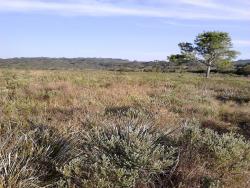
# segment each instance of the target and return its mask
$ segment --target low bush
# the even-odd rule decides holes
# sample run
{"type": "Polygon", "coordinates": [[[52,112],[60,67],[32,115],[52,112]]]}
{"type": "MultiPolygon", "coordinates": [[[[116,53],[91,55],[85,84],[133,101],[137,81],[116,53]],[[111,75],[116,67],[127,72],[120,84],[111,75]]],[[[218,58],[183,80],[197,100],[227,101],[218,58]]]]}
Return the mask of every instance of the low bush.
{"type": "MultiPolygon", "coordinates": [[[[182,149],[182,153],[181,160],[185,162],[181,165],[187,166],[186,161],[192,161],[192,168],[199,166],[203,168],[203,172],[199,174],[201,179],[208,175],[209,179],[218,180],[223,183],[224,183],[226,179],[236,180],[244,177],[250,169],[250,142],[244,139],[244,137],[233,133],[226,133],[221,135],[214,131],[209,129],[201,129],[196,126],[184,128],[179,139],[180,145],[182,149]]],[[[242,184],[247,183],[242,181],[240,183],[242,184]]]]}
{"type": "Polygon", "coordinates": [[[141,122],[133,120],[115,124],[85,127],[77,133],[72,134],[68,131],[65,135],[61,135],[58,130],[53,128],[42,125],[35,125],[31,123],[27,125],[3,124],[0,127],[0,187],[6,188],[11,187],[101,187],[135,187],[139,188],[164,187],[219,187],[226,186],[231,182],[238,186],[246,187],[250,169],[250,142],[241,136],[233,133],[218,133],[212,130],[201,128],[197,125],[186,126],[180,131],[170,131],[161,129],[141,122]]]}
{"type": "Polygon", "coordinates": [[[109,116],[116,116],[120,118],[125,117],[127,117],[133,119],[152,117],[152,113],[147,110],[137,106],[112,106],[105,108],[105,110],[104,115],[109,116]]]}
{"type": "Polygon", "coordinates": [[[160,184],[162,182],[158,179],[162,176],[169,177],[176,163],[178,149],[173,144],[169,136],[157,129],[147,126],[137,125],[128,123],[123,125],[109,126],[98,128],[94,128],[87,132],[82,132],[82,138],[81,149],[82,155],[71,161],[64,169],[65,176],[70,177],[70,182],[77,185],[80,187],[127,187],[144,186],[146,187],[156,183],[160,184]]]}
{"type": "Polygon", "coordinates": [[[233,101],[240,104],[248,103],[250,100],[250,96],[248,90],[249,92],[248,88],[243,89],[239,90],[233,89],[221,89],[221,91],[219,91],[216,98],[221,101],[225,102],[229,101],[233,101]]]}
{"type": "Polygon", "coordinates": [[[237,74],[241,75],[245,75],[246,76],[250,75],[250,65],[248,64],[242,67],[239,67],[236,72],[237,74]]]}

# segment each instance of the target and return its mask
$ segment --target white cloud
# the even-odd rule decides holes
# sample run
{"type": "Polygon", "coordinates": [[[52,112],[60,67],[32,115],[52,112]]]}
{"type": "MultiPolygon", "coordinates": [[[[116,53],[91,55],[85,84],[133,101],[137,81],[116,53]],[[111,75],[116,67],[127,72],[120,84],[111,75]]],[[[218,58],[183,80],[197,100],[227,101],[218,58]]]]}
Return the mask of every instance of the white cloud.
{"type": "Polygon", "coordinates": [[[215,8],[219,5],[214,2],[210,0],[180,0],[180,2],[191,5],[200,7],[215,8]]]}
{"type": "Polygon", "coordinates": [[[233,43],[239,46],[250,46],[250,40],[234,40],[233,43]]]}
{"type": "Polygon", "coordinates": [[[59,14],[63,15],[92,16],[130,16],[153,17],[166,18],[189,19],[195,19],[199,20],[201,19],[224,20],[250,20],[250,12],[244,9],[234,8],[228,7],[211,0],[178,0],[174,1],[164,0],[156,0],[153,7],[149,0],[142,1],[136,0],[113,1],[111,0],[66,0],[62,1],[34,0],[0,0],[0,11],[11,12],[37,12],[59,14]],[[165,3],[163,7],[160,3],[165,3]],[[178,6],[181,4],[183,6],[178,6]]]}

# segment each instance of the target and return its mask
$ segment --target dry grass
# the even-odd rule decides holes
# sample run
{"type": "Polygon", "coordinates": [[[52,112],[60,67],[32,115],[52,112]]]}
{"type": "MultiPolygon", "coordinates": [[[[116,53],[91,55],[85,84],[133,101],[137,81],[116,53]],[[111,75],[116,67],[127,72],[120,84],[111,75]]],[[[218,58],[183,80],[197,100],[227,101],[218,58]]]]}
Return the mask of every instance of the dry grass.
{"type": "Polygon", "coordinates": [[[2,70],[0,80],[1,86],[1,117],[5,119],[15,118],[26,120],[29,118],[40,116],[47,123],[54,121],[65,124],[74,121],[74,124],[78,124],[87,116],[99,117],[99,121],[111,119],[105,115],[105,109],[108,108],[130,107],[142,112],[158,125],[165,126],[166,122],[173,125],[181,121],[194,118],[202,121],[208,119],[213,119],[217,121],[225,121],[220,115],[227,109],[233,112],[243,108],[249,114],[249,105],[248,101],[250,88],[250,82],[247,78],[231,77],[215,77],[208,81],[202,77],[189,74],[183,74],[139,73],[122,73],[95,71],[74,72],[68,71],[16,71],[2,70]]]}
{"type": "MultiPolygon", "coordinates": [[[[239,133],[249,140],[250,131],[250,82],[249,78],[243,77],[222,76],[218,75],[208,80],[198,75],[189,74],[167,73],[128,73],[101,71],[33,71],[11,70],[0,70],[0,124],[5,127],[8,123],[15,124],[24,128],[28,126],[32,123],[45,125],[56,130],[59,134],[67,137],[90,127],[97,127],[107,124],[118,124],[136,119],[141,124],[145,124],[149,123],[161,129],[176,129],[185,122],[199,122],[202,127],[214,130],[221,134],[232,132],[239,133]]],[[[200,184],[202,178],[209,175],[204,166],[204,161],[197,160],[197,166],[188,166],[187,157],[180,164],[180,170],[183,174],[176,177],[176,181],[183,181],[184,185],[179,185],[180,187],[197,186],[200,184]],[[180,176],[184,176],[179,180],[180,176]]],[[[6,135],[5,129],[1,129],[1,135],[6,135]]],[[[31,168],[31,172],[25,172],[24,176],[30,173],[35,176],[31,168]]],[[[242,186],[246,183],[241,178],[242,186]]],[[[229,180],[223,183],[233,182],[229,180]]],[[[210,181],[209,178],[203,181],[210,181]]],[[[236,185],[231,184],[233,188],[236,185]]]]}

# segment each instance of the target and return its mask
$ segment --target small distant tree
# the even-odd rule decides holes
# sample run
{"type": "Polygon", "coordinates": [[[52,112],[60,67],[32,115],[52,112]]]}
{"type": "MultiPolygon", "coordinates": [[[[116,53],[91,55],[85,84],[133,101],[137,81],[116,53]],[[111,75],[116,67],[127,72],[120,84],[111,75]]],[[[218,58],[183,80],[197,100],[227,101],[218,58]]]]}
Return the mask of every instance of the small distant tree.
{"type": "Polygon", "coordinates": [[[219,71],[225,71],[223,72],[227,71],[230,71],[234,69],[234,66],[232,62],[225,60],[224,61],[220,61],[216,63],[216,66],[219,71]]]}
{"type": "Polygon", "coordinates": [[[192,45],[191,43],[181,43],[177,46],[179,46],[181,50],[181,54],[175,54],[168,56],[168,61],[171,63],[175,64],[175,65],[180,67],[180,71],[181,70],[183,66],[188,64],[191,60],[192,62],[193,57],[193,53],[191,52],[193,52],[192,45]]]}
{"type": "Polygon", "coordinates": [[[202,63],[203,64],[207,66],[206,77],[208,78],[210,75],[211,67],[221,65],[222,62],[228,66],[232,64],[232,60],[235,59],[238,53],[237,51],[232,50],[233,46],[232,43],[231,38],[228,33],[224,32],[218,32],[214,31],[212,32],[204,32],[200,34],[195,38],[194,43],[195,44],[183,42],[185,43],[180,43],[179,46],[181,50],[181,54],[173,55],[172,55],[168,58],[170,62],[174,60],[176,62],[185,62],[189,61],[202,63]]]}
{"type": "Polygon", "coordinates": [[[179,66],[186,63],[185,55],[177,54],[173,55],[172,55],[168,57],[168,61],[175,64],[179,66]]]}

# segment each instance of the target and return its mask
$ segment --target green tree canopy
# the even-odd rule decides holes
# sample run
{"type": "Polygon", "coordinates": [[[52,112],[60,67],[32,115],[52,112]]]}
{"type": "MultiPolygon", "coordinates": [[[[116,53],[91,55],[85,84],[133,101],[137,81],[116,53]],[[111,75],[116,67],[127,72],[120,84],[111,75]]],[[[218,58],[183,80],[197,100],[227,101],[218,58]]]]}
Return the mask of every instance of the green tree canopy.
{"type": "Polygon", "coordinates": [[[217,66],[227,62],[227,64],[230,64],[234,58],[236,58],[238,52],[233,50],[233,46],[231,38],[228,33],[224,32],[221,32],[213,31],[211,32],[204,32],[200,34],[195,38],[194,43],[195,44],[183,42],[185,43],[179,43],[180,51],[181,49],[181,54],[174,55],[170,56],[169,60],[173,59],[173,57],[178,57],[179,61],[183,60],[183,59],[191,61],[193,61],[205,64],[207,68],[206,76],[209,77],[211,68],[213,66],[217,66]]]}

